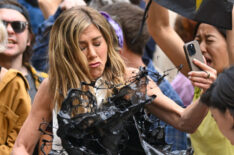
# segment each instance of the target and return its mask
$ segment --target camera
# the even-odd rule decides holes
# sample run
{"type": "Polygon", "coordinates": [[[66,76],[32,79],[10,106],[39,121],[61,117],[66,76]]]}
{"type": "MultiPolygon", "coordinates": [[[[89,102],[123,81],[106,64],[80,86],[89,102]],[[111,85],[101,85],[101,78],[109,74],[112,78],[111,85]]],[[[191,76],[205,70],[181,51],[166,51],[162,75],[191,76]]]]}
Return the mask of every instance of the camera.
{"type": "Polygon", "coordinates": [[[188,44],[187,49],[190,56],[194,55],[196,52],[194,45],[195,44],[188,44]]]}

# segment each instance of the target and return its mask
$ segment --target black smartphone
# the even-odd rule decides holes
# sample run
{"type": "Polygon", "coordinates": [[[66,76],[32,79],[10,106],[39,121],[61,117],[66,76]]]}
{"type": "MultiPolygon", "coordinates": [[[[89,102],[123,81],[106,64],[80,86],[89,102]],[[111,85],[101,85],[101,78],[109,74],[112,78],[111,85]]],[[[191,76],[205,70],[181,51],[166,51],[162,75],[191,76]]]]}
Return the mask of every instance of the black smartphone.
{"type": "Polygon", "coordinates": [[[191,71],[200,71],[203,69],[201,69],[192,62],[192,61],[194,58],[204,63],[204,59],[201,51],[200,48],[198,41],[194,40],[190,42],[184,44],[184,50],[188,64],[189,64],[189,67],[191,71]]]}

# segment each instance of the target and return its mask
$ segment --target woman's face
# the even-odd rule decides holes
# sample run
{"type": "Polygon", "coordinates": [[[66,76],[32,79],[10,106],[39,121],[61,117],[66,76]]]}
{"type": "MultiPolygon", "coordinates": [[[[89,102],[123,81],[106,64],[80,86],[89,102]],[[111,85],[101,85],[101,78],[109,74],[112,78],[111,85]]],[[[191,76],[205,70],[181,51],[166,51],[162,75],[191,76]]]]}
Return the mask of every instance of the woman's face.
{"type": "Polygon", "coordinates": [[[91,75],[94,79],[96,79],[102,75],[104,71],[107,60],[107,53],[108,51],[107,44],[101,32],[92,24],[93,25],[88,26],[82,33],[79,40],[79,45],[81,50],[85,55],[87,59],[88,63],[88,67],[91,75]]]}
{"type": "Polygon", "coordinates": [[[224,68],[226,68],[228,65],[229,60],[228,55],[227,44],[225,39],[219,31],[213,26],[206,24],[201,23],[199,27],[196,35],[195,39],[199,42],[202,53],[204,56],[208,65],[213,68],[217,70],[218,73],[222,72],[224,68]]]}
{"type": "MultiPolygon", "coordinates": [[[[7,49],[1,54],[3,54],[7,56],[14,57],[21,55],[22,55],[26,48],[26,47],[30,45],[29,31],[28,30],[27,25],[23,32],[15,32],[11,25],[12,24],[7,24],[6,29],[7,29],[8,37],[7,49]]],[[[26,18],[20,13],[18,11],[11,9],[0,8],[0,19],[6,22],[19,21],[27,22],[26,18]]]]}
{"type": "Polygon", "coordinates": [[[225,110],[227,111],[224,113],[220,112],[218,109],[214,108],[211,107],[210,109],[213,117],[215,120],[220,130],[223,134],[226,138],[227,137],[232,144],[233,146],[234,144],[234,119],[232,115],[230,114],[229,110],[225,110]]]}

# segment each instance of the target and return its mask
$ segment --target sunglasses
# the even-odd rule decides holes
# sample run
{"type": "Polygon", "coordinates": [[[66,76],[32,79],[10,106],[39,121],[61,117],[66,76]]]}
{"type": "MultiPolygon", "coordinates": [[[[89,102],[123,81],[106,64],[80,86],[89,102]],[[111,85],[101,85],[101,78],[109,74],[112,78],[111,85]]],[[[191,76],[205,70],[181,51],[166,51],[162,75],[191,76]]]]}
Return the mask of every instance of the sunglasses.
{"type": "Polygon", "coordinates": [[[20,21],[8,21],[2,20],[3,24],[7,27],[9,23],[13,29],[15,33],[19,33],[23,32],[28,24],[28,22],[20,21]]]}

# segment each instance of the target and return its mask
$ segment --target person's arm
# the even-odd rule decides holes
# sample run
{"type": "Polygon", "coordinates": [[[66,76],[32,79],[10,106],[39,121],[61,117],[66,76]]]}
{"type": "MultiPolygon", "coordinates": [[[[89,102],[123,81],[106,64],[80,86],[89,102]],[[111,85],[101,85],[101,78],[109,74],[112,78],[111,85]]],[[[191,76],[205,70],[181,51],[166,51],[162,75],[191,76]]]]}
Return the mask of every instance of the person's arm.
{"type": "Polygon", "coordinates": [[[52,102],[52,98],[51,94],[49,90],[49,84],[48,79],[45,79],[40,86],[35,98],[34,102],[32,106],[32,109],[28,117],[23,125],[17,138],[15,144],[13,148],[12,155],[24,154],[32,154],[33,151],[35,146],[39,139],[40,135],[39,127],[41,122],[50,122],[52,118],[52,106],[53,108],[52,102]]]}
{"type": "Polygon", "coordinates": [[[37,0],[38,2],[39,7],[41,10],[45,19],[46,19],[50,18],[48,17],[54,14],[57,9],[59,5],[62,1],[63,0],[37,0]]]}
{"type": "Polygon", "coordinates": [[[233,7],[232,14],[232,30],[228,30],[227,33],[227,42],[229,50],[229,61],[230,65],[234,65],[234,9],[233,7]]]}
{"type": "MultiPolygon", "coordinates": [[[[61,4],[55,5],[57,6],[56,8],[57,10],[51,12],[55,12],[52,14],[48,14],[48,19],[43,22],[38,28],[38,35],[36,35],[36,39],[35,43],[33,47],[33,51],[34,51],[32,56],[31,61],[33,65],[37,70],[45,72],[48,72],[48,49],[49,35],[50,29],[53,25],[58,16],[65,10],[75,6],[79,6],[86,5],[83,0],[77,0],[73,2],[73,0],[64,0],[61,4]]],[[[50,9],[50,8],[47,7],[50,5],[48,5],[51,0],[41,0],[41,3],[46,6],[46,9],[50,9]]],[[[53,0],[56,1],[62,1],[60,0],[53,0]]],[[[52,11],[53,9],[53,8],[51,9],[52,11]]]]}
{"type": "MultiPolygon", "coordinates": [[[[207,113],[208,109],[208,107],[200,103],[199,104],[199,99],[194,102],[194,103],[190,105],[185,109],[179,106],[170,99],[161,93],[160,89],[156,86],[152,89],[149,89],[149,94],[156,94],[157,96],[153,103],[149,105],[147,105],[148,110],[162,120],[170,124],[176,128],[183,131],[191,133],[194,132],[201,122],[207,113]]],[[[192,82],[194,86],[201,88],[204,91],[209,88],[211,84],[215,81],[217,74],[216,70],[199,61],[196,60],[192,61],[204,71],[193,71],[189,73],[189,77],[192,82]]],[[[153,84],[149,84],[152,88],[153,84]]]]}
{"type": "Polygon", "coordinates": [[[85,5],[87,4],[83,1],[85,0],[38,0],[38,3],[41,10],[45,19],[47,19],[56,12],[57,8],[60,6],[61,9],[65,10],[75,6],[80,6],[85,5]]]}
{"type": "Polygon", "coordinates": [[[147,23],[148,30],[150,34],[153,38],[157,44],[174,64],[176,66],[180,66],[178,65],[183,64],[183,67],[181,71],[186,77],[187,75],[190,70],[189,69],[183,49],[184,42],[182,40],[172,27],[170,26],[169,21],[169,15],[168,10],[154,2],[152,2],[148,12],[147,23]]]}
{"type": "Polygon", "coordinates": [[[171,125],[179,130],[190,133],[196,132],[195,131],[203,119],[206,115],[209,108],[205,105],[200,103],[198,99],[195,103],[189,105],[189,106],[184,109],[178,105],[173,101],[169,98],[162,94],[162,93],[159,88],[154,88],[154,90],[152,90],[157,96],[153,102],[154,103],[149,104],[146,106],[147,110],[156,116],[161,120],[162,120],[171,125]]]}

